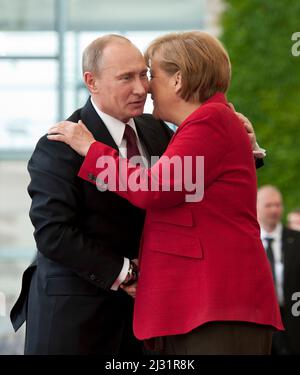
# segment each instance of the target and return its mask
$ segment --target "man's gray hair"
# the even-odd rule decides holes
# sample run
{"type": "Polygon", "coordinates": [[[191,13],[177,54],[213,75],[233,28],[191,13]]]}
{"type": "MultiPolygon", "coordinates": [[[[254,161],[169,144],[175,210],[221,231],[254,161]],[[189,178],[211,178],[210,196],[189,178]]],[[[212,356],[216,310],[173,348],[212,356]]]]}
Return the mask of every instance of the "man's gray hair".
{"type": "Polygon", "coordinates": [[[101,66],[101,60],[105,47],[110,43],[117,41],[121,41],[131,43],[129,39],[121,35],[115,34],[109,34],[102,37],[96,39],[87,46],[83,52],[82,59],[82,72],[83,74],[88,71],[96,75],[100,72],[99,70],[101,66]]]}

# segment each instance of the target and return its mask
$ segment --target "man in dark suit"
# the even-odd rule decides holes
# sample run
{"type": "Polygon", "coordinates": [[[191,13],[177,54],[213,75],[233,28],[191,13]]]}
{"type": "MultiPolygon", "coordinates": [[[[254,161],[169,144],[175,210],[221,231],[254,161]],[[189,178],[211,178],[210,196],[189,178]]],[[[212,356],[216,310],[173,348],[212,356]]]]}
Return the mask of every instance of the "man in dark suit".
{"type": "MultiPolygon", "coordinates": [[[[144,220],[144,212],[131,205],[126,201],[109,192],[100,192],[91,184],[76,177],[83,160],[69,147],[60,142],[50,142],[45,135],[39,141],[28,165],[31,180],[28,190],[32,200],[30,217],[35,229],[34,234],[38,250],[36,260],[24,273],[22,292],[11,313],[11,317],[15,330],[26,320],[25,354],[136,354],[141,352],[141,343],[134,338],[132,331],[133,299],[123,291],[121,285],[128,283],[133,276],[134,265],[131,261],[138,257],[139,242],[144,220]]],[[[83,67],[84,79],[91,96],[84,107],[74,112],[69,120],[76,122],[82,120],[97,139],[119,150],[120,154],[126,156],[131,140],[125,138],[125,127],[129,126],[133,132],[134,140],[140,154],[145,157],[163,154],[173,132],[162,122],[157,121],[150,115],[142,115],[148,89],[147,68],[142,55],[137,48],[122,36],[107,36],[97,39],[88,46],[83,55],[83,67]]]]}
{"type": "Polygon", "coordinates": [[[298,313],[295,313],[295,307],[299,298],[300,286],[300,232],[289,229],[283,226],[281,222],[283,211],[283,205],[281,192],[275,186],[265,185],[258,190],[258,197],[257,204],[258,218],[261,228],[261,237],[267,252],[271,267],[281,310],[282,318],[286,331],[282,332],[277,332],[273,335],[272,354],[278,355],[289,354],[300,354],[300,318],[298,313]]]}

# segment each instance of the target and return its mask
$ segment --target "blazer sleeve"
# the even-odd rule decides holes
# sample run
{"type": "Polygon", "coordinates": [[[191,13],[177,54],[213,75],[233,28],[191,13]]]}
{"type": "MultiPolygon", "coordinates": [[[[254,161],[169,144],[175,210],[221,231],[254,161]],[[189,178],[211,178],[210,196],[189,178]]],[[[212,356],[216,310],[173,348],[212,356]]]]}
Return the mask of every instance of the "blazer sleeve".
{"type": "Polygon", "coordinates": [[[123,258],[114,254],[83,233],[80,227],[82,209],[80,181],[77,176],[78,169],[82,160],[70,147],[58,142],[51,142],[44,136],[38,143],[28,165],[28,169],[31,179],[28,189],[32,202],[30,210],[30,218],[35,229],[34,234],[38,250],[48,258],[71,268],[81,277],[95,285],[108,290],[119,274],[123,264],[123,258]]]}
{"type": "Polygon", "coordinates": [[[200,118],[185,124],[182,128],[178,129],[162,157],[150,168],[144,168],[130,164],[128,160],[120,157],[114,149],[99,142],[94,142],[88,151],[78,175],[82,178],[95,184],[104,182],[105,185],[100,186],[100,190],[104,188],[113,191],[133,204],[143,209],[152,208],[164,208],[174,206],[187,201],[200,201],[203,196],[204,189],[208,187],[219,175],[223,157],[228,148],[228,138],[226,126],[220,126],[220,118],[210,110],[203,110],[200,118]],[[176,172],[170,161],[177,165],[176,172]],[[169,178],[162,178],[167,175],[169,169],[170,173],[169,178]],[[132,181],[139,181],[136,185],[132,181]],[[188,177],[184,179],[179,176],[188,177]],[[204,167],[202,164],[204,159],[204,167]]]}

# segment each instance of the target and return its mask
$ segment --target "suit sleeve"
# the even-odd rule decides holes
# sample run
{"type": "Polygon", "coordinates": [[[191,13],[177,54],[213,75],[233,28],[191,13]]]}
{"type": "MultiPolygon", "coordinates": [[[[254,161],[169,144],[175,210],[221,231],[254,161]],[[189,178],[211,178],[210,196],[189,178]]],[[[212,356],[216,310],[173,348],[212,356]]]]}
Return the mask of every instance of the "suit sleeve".
{"type": "Polygon", "coordinates": [[[255,164],[257,169],[262,168],[260,167],[264,166],[264,162],[263,159],[255,159],[255,164]]]}
{"type": "Polygon", "coordinates": [[[116,255],[104,248],[91,238],[84,234],[80,228],[81,217],[80,213],[82,212],[80,183],[77,174],[82,158],[77,155],[67,145],[57,142],[50,142],[44,136],[39,142],[29,162],[28,167],[31,179],[28,190],[32,200],[30,211],[30,218],[35,229],[34,234],[38,250],[48,258],[73,269],[79,276],[104,289],[109,289],[119,274],[123,264],[123,258],[116,255]]]}
{"type": "Polygon", "coordinates": [[[115,150],[99,142],[94,142],[91,146],[78,175],[85,180],[98,184],[104,182],[103,186],[116,193],[138,207],[145,209],[150,208],[165,208],[177,205],[184,202],[200,201],[203,197],[204,189],[208,187],[219,174],[223,154],[227,153],[228,143],[228,137],[226,133],[226,127],[219,126],[218,119],[211,115],[210,111],[205,111],[200,119],[186,124],[183,128],[178,130],[162,157],[150,168],[142,168],[129,163],[128,159],[120,158],[115,150]]]}

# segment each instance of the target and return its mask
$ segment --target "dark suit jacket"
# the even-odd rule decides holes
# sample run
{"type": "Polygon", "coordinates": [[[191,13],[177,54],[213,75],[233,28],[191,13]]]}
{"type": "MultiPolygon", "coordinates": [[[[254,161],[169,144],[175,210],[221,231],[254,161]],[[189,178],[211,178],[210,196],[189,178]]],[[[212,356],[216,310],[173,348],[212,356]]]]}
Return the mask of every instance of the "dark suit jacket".
{"type": "MultiPolygon", "coordinates": [[[[131,328],[133,299],[121,291],[110,291],[111,286],[121,271],[124,257],[137,258],[140,238],[144,220],[144,212],[130,204],[125,200],[109,192],[99,192],[96,187],[76,177],[83,160],[84,159],[64,143],[49,141],[45,135],[39,141],[28,165],[31,180],[28,191],[32,199],[30,217],[35,229],[34,235],[38,251],[35,261],[24,273],[22,292],[11,313],[11,320],[16,330],[27,319],[25,354],[116,354],[121,351],[123,337],[132,336],[132,342],[135,346],[131,328]]],[[[138,134],[149,155],[162,155],[173,133],[163,122],[155,120],[151,115],[143,115],[134,119],[138,134]]],[[[76,122],[81,119],[93,134],[95,138],[117,149],[112,137],[88,100],[85,106],[73,113],[69,120],[76,122]]]]}
{"type": "MultiPolygon", "coordinates": [[[[282,236],[282,247],[284,270],[284,297],[285,305],[282,311],[284,321],[286,329],[285,336],[287,343],[287,351],[291,354],[300,354],[300,317],[293,316],[292,311],[292,307],[296,302],[296,300],[292,300],[293,293],[300,292],[300,232],[284,228],[282,236]]],[[[278,351],[283,350],[279,346],[278,351]]],[[[279,340],[279,345],[283,342],[279,340]]]]}

